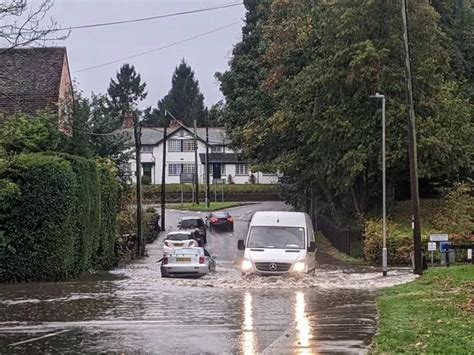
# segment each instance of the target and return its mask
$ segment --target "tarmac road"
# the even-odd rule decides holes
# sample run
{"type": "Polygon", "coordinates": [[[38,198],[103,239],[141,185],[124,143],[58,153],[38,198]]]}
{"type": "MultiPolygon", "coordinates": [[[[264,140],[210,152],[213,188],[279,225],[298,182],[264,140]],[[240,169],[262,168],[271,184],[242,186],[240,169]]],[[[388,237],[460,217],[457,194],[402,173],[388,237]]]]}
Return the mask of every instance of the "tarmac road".
{"type": "MultiPolygon", "coordinates": [[[[404,274],[395,275],[388,281],[382,281],[377,271],[352,269],[346,265],[332,264],[331,259],[323,258],[315,276],[296,277],[258,277],[242,278],[236,264],[238,259],[237,240],[245,235],[248,220],[254,211],[287,209],[281,202],[269,202],[243,206],[229,210],[235,219],[235,232],[214,232],[208,234],[208,249],[217,259],[217,273],[198,279],[164,279],[160,277],[158,260],[162,252],[162,238],[147,246],[149,257],[129,264],[112,271],[95,274],[74,282],[11,284],[0,284],[0,353],[92,353],[103,352],[126,353],[159,353],[174,354],[203,353],[222,354],[227,353],[262,354],[321,353],[360,353],[365,351],[376,330],[375,286],[383,282],[403,282],[408,276],[404,274]]],[[[167,230],[173,230],[181,216],[197,214],[177,211],[166,211],[167,230]]]]}

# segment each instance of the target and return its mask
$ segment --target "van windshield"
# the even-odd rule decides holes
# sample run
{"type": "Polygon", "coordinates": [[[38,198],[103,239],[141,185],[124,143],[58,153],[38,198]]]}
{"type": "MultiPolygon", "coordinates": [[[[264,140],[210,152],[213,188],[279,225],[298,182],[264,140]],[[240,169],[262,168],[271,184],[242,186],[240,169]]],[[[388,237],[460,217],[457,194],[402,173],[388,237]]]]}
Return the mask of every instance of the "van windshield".
{"type": "Polygon", "coordinates": [[[305,239],[304,228],[298,227],[267,226],[255,226],[251,228],[247,247],[252,248],[263,248],[286,249],[304,249],[305,245],[305,239]]]}

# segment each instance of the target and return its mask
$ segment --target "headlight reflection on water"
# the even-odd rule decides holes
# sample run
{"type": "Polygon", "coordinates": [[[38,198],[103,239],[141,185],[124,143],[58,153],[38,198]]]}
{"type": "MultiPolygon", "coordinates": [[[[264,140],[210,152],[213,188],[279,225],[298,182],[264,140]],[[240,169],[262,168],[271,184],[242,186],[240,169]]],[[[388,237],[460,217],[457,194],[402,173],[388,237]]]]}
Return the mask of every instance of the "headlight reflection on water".
{"type": "Polygon", "coordinates": [[[244,305],[243,336],[243,342],[242,346],[243,354],[248,355],[255,354],[257,350],[255,332],[254,328],[253,311],[253,300],[252,295],[248,292],[246,292],[244,298],[244,305]]]}
{"type": "Polygon", "coordinates": [[[295,317],[298,343],[296,345],[297,348],[299,348],[299,353],[304,354],[312,354],[313,352],[310,347],[311,328],[309,322],[306,312],[306,307],[305,296],[303,292],[296,292],[295,313],[295,317]]]}

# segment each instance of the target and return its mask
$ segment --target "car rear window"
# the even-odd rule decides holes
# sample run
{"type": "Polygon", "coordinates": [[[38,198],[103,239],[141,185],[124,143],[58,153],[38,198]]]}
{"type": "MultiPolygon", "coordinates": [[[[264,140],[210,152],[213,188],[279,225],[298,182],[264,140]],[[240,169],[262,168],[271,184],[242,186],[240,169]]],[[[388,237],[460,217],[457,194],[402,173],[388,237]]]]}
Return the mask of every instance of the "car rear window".
{"type": "Polygon", "coordinates": [[[172,234],[174,235],[169,235],[166,239],[166,240],[170,240],[179,241],[192,239],[192,237],[188,234],[172,234]]]}
{"type": "Polygon", "coordinates": [[[203,224],[202,220],[194,219],[186,219],[181,222],[181,227],[184,228],[197,228],[202,226],[203,224]]]}
{"type": "Polygon", "coordinates": [[[227,218],[229,217],[229,213],[225,212],[220,212],[222,213],[215,213],[211,216],[218,218],[227,218]]]}

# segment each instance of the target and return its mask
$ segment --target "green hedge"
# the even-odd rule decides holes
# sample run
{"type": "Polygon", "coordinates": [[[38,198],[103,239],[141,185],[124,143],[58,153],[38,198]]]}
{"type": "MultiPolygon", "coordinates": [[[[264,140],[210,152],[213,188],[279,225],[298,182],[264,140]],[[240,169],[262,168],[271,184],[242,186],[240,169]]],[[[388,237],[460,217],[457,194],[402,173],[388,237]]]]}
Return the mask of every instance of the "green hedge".
{"type": "Polygon", "coordinates": [[[0,248],[0,281],[63,280],[77,276],[91,268],[112,266],[115,262],[115,231],[119,186],[110,169],[92,160],[68,155],[40,154],[17,155],[11,162],[1,178],[8,183],[10,193],[3,198],[0,208],[0,223],[3,227],[0,248]]]}
{"type": "MultiPolygon", "coordinates": [[[[279,193],[280,184],[224,184],[224,192],[227,193],[279,193]]],[[[143,185],[143,191],[144,195],[155,194],[161,193],[161,184],[155,185],[143,185]]],[[[174,193],[181,192],[181,184],[166,184],[166,192],[174,193]]],[[[222,185],[211,184],[210,187],[212,194],[216,188],[219,193],[221,192],[222,185]]],[[[191,184],[184,184],[184,192],[192,192],[193,188],[191,184]]],[[[206,185],[199,185],[199,189],[200,193],[204,194],[205,189],[206,185]]]]}

